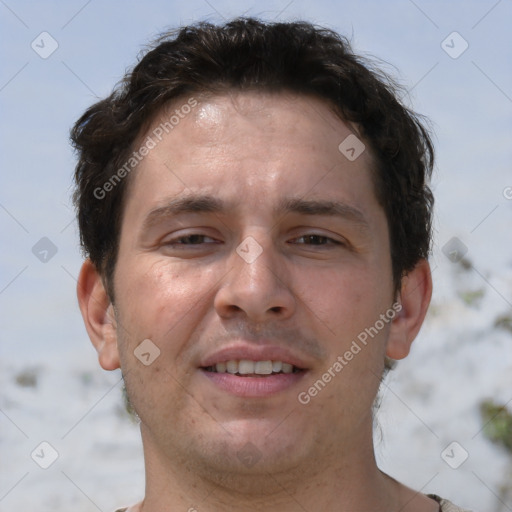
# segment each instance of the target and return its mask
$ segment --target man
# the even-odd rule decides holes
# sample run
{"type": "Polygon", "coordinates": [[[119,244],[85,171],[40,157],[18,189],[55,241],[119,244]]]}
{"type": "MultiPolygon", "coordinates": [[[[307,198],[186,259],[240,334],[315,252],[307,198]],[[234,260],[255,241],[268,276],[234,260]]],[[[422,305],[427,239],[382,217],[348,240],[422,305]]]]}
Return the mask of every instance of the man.
{"type": "Polygon", "coordinates": [[[92,106],[76,123],[71,135],[78,152],[76,201],[82,242],[87,257],[79,277],[78,299],[88,332],[105,370],[121,368],[130,401],[139,417],[146,465],[145,500],[127,510],[131,512],[190,511],[362,511],[425,512],[462,510],[443,499],[413,491],[381,472],[376,465],[372,440],[373,404],[389,361],[405,358],[426,314],[432,288],[428,257],[431,238],[432,196],[427,182],[434,162],[430,137],[416,116],[399,103],[392,81],[363,63],[338,34],[303,23],[268,24],[252,19],[239,19],[220,27],[202,23],[164,36],[108,98],[92,106]]]}

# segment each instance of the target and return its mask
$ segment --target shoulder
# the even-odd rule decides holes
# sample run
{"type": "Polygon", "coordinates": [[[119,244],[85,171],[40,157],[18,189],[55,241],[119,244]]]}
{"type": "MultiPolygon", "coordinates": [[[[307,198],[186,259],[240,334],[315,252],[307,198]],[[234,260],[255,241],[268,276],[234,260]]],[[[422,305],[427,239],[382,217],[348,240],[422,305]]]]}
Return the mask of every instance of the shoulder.
{"type": "Polygon", "coordinates": [[[440,512],[472,512],[468,510],[460,508],[449,501],[438,496],[437,495],[429,494],[428,497],[436,501],[440,504],[440,512]]]}

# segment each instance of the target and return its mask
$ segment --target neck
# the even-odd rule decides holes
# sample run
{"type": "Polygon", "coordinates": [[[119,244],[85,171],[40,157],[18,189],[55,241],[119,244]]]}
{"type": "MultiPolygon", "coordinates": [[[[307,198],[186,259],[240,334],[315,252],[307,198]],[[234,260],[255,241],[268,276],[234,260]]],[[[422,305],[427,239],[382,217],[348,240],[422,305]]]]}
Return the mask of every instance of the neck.
{"type": "Polygon", "coordinates": [[[311,510],[398,510],[398,484],[380,471],[375,462],[371,430],[364,433],[358,441],[342,447],[329,447],[328,454],[322,453],[315,459],[306,460],[303,464],[277,472],[265,467],[259,472],[242,475],[238,473],[220,471],[217,467],[206,468],[203,461],[201,468],[177,453],[172,457],[165,456],[142,426],[146,467],[146,495],[142,507],[142,512],[157,512],[163,510],[203,511],[218,512],[229,510],[246,512],[258,510],[288,512],[311,510]]]}

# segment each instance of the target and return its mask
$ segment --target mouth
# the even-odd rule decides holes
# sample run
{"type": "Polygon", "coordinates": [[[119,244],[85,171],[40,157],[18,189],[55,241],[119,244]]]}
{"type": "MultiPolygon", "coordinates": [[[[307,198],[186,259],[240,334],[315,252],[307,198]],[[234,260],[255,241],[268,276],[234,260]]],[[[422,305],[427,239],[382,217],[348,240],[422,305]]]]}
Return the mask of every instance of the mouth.
{"type": "Polygon", "coordinates": [[[262,378],[274,375],[279,375],[305,372],[305,370],[289,363],[277,360],[263,360],[255,361],[244,359],[239,360],[230,360],[217,363],[213,365],[201,368],[206,372],[222,374],[228,374],[240,377],[258,377],[262,378]]]}
{"type": "Polygon", "coordinates": [[[207,385],[215,392],[223,392],[235,397],[252,398],[268,398],[298,386],[300,382],[309,371],[311,362],[297,354],[285,348],[264,343],[258,345],[247,343],[239,343],[227,346],[205,357],[200,363],[199,369],[202,375],[207,378],[207,385]]]}
{"type": "Polygon", "coordinates": [[[212,365],[200,367],[201,372],[218,391],[227,393],[232,396],[246,398],[269,398],[297,386],[307,372],[307,370],[279,360],[256,360],[243,359],[237,360],[231,359],[227,361],[222,361],[212,365]]]}

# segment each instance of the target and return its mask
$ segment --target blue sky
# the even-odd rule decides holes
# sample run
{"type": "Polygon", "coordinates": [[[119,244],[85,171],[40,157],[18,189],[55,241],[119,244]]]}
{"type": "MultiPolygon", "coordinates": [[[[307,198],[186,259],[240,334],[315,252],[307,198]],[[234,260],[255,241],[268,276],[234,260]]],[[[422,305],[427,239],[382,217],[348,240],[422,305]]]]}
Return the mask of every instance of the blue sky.
{"type": "Polygon", "coordinates": [[[305,19],[348,35],[357,51],[385,60],[384,68],[393,73],[410,91],[410,100],[415,109],[431,118],[439,153],[433,185],[437,196],[435,261],[443,244],[456,235],[469,247],[468,255],[483,274],[512,264],[510,237],[512,201],[505,198],[502,191],[512,184],[511,161],[512,99],[512,4],[508,1],[340,1],[241,1],[211,0],[129,2],[91,0],[30,2],[9,0],[0,1],[1,66],[0,71],[1,147],[0,223],[3,249],[0,270],[0,299],[3,354],[31,363],[62,350],[82,351],[93,358],[76,305],[74,281],[81,263],[76,226],[70,200],[74,156],[68,144],[68,130],[84,109],[99,97],[107,95],[144,46],[163,29],[201,20],[219,22],[242,14],[281,20],[305,19]],[[48,32],[58,45],[56,51],[43,60],[30,45],[43,32],[48,32]],[[58,251],[48,262],[41,262],[32,251],[35,244],[46,236],[58,251]],[[453,58],[467,44],[467,50],[453,58]]]}

